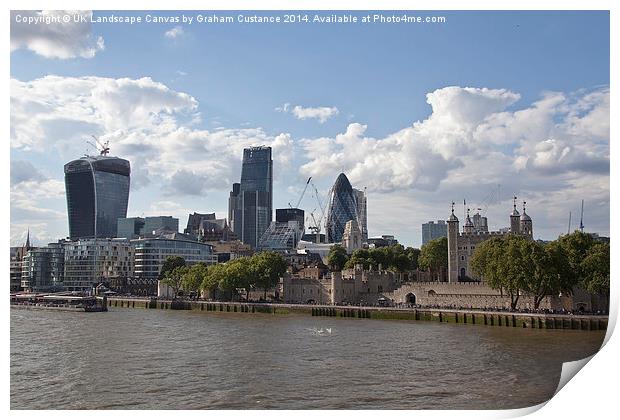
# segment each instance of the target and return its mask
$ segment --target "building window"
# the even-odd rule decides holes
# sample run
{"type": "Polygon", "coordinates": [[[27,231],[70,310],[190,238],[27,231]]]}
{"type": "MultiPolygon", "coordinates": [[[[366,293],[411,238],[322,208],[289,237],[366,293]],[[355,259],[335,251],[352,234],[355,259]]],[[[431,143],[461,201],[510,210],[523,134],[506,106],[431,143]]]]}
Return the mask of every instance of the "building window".
{"type": "Polygon", "coordinates": [[[463,256],[461,256],[461,261],[464,261],[465,259],[465,257],[463,256]]]}

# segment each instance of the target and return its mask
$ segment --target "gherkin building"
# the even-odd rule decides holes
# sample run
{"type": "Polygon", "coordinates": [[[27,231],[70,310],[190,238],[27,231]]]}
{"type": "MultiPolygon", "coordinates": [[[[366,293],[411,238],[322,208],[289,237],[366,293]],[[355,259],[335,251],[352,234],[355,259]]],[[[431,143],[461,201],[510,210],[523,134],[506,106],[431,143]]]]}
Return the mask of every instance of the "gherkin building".
{"type": "Polygon", "coordinates": [[[341,242],[345,228],[346,223],[351,220],[358,221],[356,198],[352,187],[348,179],[343,172],[338,177],[331,191],[329,199],[329,204],[326,223],[327,242],[332,243],[341,242]]]}

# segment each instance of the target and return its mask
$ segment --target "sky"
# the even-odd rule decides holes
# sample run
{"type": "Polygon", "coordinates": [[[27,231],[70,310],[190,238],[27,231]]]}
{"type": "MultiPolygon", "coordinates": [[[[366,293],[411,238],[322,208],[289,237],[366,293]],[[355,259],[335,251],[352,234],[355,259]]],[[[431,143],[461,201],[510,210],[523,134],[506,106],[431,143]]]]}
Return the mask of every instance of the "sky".
{"type": "MultiPolygon", "coordinates": [[[[485,214],[493,231],[508,225],[515,194],[520,212],[524,201],[533,220],[534,237],[550,241],[567,232],[570,212],[574,229],[579,223],[581,200],[584,200],[584,230],[609,236],[609,13],[604,11],[412,12],[408,15],[445,17],[445,23],[382,23],[332,24],[306,23],[196,23],[197,15],[210,16],[215,12],[79,12],[85,22],[28,24],[16,20],[66,15],[62,12],[12,11],[11,16],[11,135],[11,245],[23,244],[28,229],[36,246],[68,236],[63,164],[95,150],[85,142],[93,135],[110,142],[111,154],[128,159],[132,166],[128,217],[164,215],[178,216],[182,230],[190,212],[215,212],[220,218],[227,215],[227,198],[233,182],[239,182],[243,148],[256,145],[272,146],[274,161],[274,209],[297,203],[307,179],[311,175],[323,202],[340,171],[346,174],[355,188],[367,188],[369,236],[393,235],[404,245],[421,246],[421,223],[448,217],[453,200],[462,223],[466,207],[485,214]],[[91,17],[142,16],[143,24],[91,23],[91,17]],[[148,15],[168,19],[163,23],[143,22],[148,15]],[[193,24],[184,23],[182,16],[193,16],[193,24]]],[[[299,207],[320,217],[316,196],[308,189],[299,207]]],[[[266,15],[270,13],[218,11],[217,16],[266,15]]],[[[316,12],[294,12],[312,19],[316,12]]],[[[369,13],[357,11],[359,21],[369,13]]]]}

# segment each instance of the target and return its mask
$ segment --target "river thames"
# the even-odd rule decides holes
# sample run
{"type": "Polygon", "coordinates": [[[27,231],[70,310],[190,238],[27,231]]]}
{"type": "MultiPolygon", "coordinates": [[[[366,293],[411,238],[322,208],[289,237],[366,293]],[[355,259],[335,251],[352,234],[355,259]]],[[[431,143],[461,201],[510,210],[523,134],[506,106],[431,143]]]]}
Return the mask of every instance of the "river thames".
{"type": "Polygon", "coordinates": [[[10,342],[10,409],[493,409],[520,408],[539,404],[552,396],[558,384],[562,362],[585,358],[600,349],[605,331],[538,330],[427,322],[324,318],[290,315],[196,313],[187,311],[112,309],[106,313],[80,313],[39,310],[11,309],[10,342]]]}

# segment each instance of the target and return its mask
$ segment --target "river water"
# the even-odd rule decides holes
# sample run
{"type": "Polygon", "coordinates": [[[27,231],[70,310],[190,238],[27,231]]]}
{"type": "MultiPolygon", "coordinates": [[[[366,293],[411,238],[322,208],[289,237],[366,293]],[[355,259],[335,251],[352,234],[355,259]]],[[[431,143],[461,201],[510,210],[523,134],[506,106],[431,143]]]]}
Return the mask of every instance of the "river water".
{"type": "Polygon", "coordinates": [[[563,362],[587,357],[600,349],[604,332],[537,330],[424,322],[326,318],[256,314],[223,314],[160,310],[139,310],[112,308],[106,313],[78,313],[20,309],[11,309],[10,344],[10,409],[466,409],[495,409],[528,407],[549,399],[557,388],[563,362]]]}

